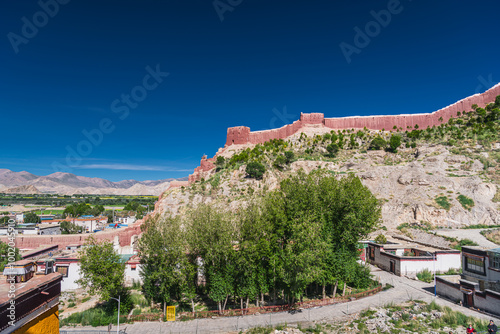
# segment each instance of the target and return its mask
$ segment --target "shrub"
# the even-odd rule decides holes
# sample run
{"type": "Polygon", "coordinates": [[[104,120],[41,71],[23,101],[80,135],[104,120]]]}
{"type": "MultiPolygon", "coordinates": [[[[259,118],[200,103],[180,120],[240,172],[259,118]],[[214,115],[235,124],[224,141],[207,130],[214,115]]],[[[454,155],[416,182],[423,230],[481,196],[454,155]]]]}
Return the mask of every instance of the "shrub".
{"type": "Polygon", "coordinates": [[[398,148],[400,147],[401,143],[401,137],[397,135],[392,135],[390,139],[389,146],[390,144],[390,150],[394,153],[396,153],[398,148]]]}
{"type": "Polygon", "coordinates": [[[336,144],[336,143],[332,143],[327,146],[328,155],[331,157],[335,157],[339,150],[339,145],[336,144]]]}
{"type": "Polygon", "coordinates": [[[445,196],[441,196],[436,198],[435,197],[435,202],[440,206],[446,210],[448,211],[451,207],[451,204],[449,202],[447,197],[445,196]]]}
{"type": "Polygon", "coordinates": [[[369,149],[372,150],[379,150],[385,147],[386,147],[387,143],[386,142],[382,137],[378,136],[377,137],[373,139],[369,146],[369,149]]]}
{"type": "Polygon", "coordinates": [[[387,243],[387,239],[384,234],[380,234],[375,238],[375,242],[379,244],[385,244],[387,243]]]}
{"type": "Polygon", "coordinates": [[[470,211],[473,206],[475,205],[473,200],[472,199],[468,197],[463,195],[459,195],[457,198],[458,202],[459,201],[463,208],[470,211]]]}
{"type": "Polygon", "coordinates": [[[259,179],[261,179],[265,172],[265,166],[258,162],[257,162],[254,161],[247,164],[246,169],[247,174],[252,178],[259,179]]]}
{"type": "Polygon", "coordinates": [[[280,155],[277,156],[273,164],[274,167],[280,170],[281,170],[285,167],[286,163],[286,160],[285,156],[284,156],[280,154],[280,155]]]}
{"type": "Polygon", "coordinates": [[[417,277],[418,279],[427,283],[430,283],[434,279],[433,274],[427,269],[425,269],[418,273],[417,272],[417,277]]]}
{"type": "Polygon", "coordinates": [[[286,151],[285,153],[286,163],[289,164],[292,162],[295,157],[295,155],[293,151],[286,151]]]}
{"type": "Polygon", "coordinates": [[[222,169],[224,168],[226,163],[226,159],[222,156],[217,156],[217,158],[215,164],[218,170],[222,169]]]}

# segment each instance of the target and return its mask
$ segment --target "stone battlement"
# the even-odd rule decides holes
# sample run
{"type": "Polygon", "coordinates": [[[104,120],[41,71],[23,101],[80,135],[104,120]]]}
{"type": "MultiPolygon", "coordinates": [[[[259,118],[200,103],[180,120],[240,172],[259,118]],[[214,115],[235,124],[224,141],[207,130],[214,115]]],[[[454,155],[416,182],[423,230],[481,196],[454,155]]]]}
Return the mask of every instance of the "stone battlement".
{"type": "Polygon", "coordinates": [[[328,128],[337,130],[346,129],[361,129],[366,128],[372,130],[392,130],[394,126],[400,127],[406,130],[408,126],[412,128],[418,124],[420,129],[424,129],[428,127],[437,126],[448,121],[452,117],[457,117],[457,112],[470,111],[473,104],[483,107],[487,104],[495,101],[496,96],[500,95],[500,83],[482,94],[476,94],[459,101],[451,105],[432,113],[403,115],[371,116],[361,116],[334,118],[324,118],[324,114],[320,113],[301,114],[300,119],[291,124],[275,129],[251,132],[249,128],[243,126],[228,128],[227,134],[226,147],[235,144],[261,144],[272,139],[283,139],[299,131],[304,125],[315,124],[320,124],[328,128]]]}

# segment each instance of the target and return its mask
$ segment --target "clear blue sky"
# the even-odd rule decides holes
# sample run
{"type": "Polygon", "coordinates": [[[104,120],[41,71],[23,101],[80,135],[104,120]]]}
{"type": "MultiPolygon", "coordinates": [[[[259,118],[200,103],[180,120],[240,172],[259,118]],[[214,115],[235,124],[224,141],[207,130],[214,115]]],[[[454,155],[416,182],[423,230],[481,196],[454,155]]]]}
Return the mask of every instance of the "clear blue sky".
{"type": "Polygon", "coordinates": [[[237,6],[226,7],[229,0],[220,0],[216,11],[213,1],[160,0],[122,1],[64,0],[53,17],[43,14],[37,1],[20,1],[8,0],[0,4],[0,29],[2,36],[0,59],[0,104],[3,138],[0,153],[0,167],[43,175],[54,173],[54,166],[81,175],[117,180],[134,178],[139,180],[186,176],[197,166],[203,153],[212,156],[225,143],[226,129],[232,126],[245,125],[257,130],[279,127],[298,118],[301,112],[323,112],[326,117],[431,112],[487,88],[500,80],[499,2],[495,0],[477,2],[402,0],[398,5],[393,1],[296,1],[230,0],[237,6]],[[355,46],[355,27],[365,30],[368,23],[372,37],[351,54],[349,64],[340,47],[341,42],[355,46]],[[393,11],[389,23],[378,30],[371,13],[389,9],[393,11]],[[91,131],[101,126],[106,130],[101,139],[95,132],[94,143],[86,147],[84,130],[91,131]],[[132,92],[141,102],[121,102],[120,98],[132,92]],[[156,71],[158,63],[161,76],[146,78],[147,91],[143,82],[147,73],[156,71]],[[80,151],[79,157],[67,160],[68,148],[80,151]],[[36,33],[28,28],[34,21],[39,26],[36,33]]]}

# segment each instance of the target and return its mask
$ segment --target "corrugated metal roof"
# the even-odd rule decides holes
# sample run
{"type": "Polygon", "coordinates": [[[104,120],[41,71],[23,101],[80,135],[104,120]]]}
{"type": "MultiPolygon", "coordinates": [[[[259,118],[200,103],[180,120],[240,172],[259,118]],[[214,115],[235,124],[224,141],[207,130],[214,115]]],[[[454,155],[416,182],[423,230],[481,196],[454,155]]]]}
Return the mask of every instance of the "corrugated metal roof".
{"type": "Polygon", "coordinates": [[[492,249],[488,250],[489,252],[496,253],[500,254],[500,248],[494,248],[496,249],[492,249]]]}

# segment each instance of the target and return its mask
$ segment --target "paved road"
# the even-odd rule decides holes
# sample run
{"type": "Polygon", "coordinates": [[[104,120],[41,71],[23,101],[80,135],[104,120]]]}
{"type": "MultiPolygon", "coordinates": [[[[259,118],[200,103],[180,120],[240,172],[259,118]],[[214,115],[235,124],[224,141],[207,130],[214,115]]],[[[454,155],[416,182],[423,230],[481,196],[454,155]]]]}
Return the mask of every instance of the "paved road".
{"type": "Polygon", "coordinates": [[[484,230],[489,230],[487,229],[453,229],[451,230],[435,230],[436,234],[444,236],[453,237],[459,239],[469,239],[475,242],[480,246],[491,248],[498,248],[498,245],[486,239],[480,232],[484,230]]]}
{"type": "MultiPolygon", "coordinates": [[[[448,306],[465,314],[487,320],[491,317],[465,308],[440,298],[435,298],[432,292],[433,285],[396,276],[373,267],[373,273],[384,284],[392,284],[394,288],[381,292],[376,295],[347,303],[310,309],[294,314],[288,312],[238,317],[211,319],[204,319],[181,322],[169,322],[165,323],[153,322],[126,324],[121,327],[128,334],[188,333],[212,333],[237,332],[243,329],[259,326],[275,325],[286,323],[302,323],[303,327],[307,327],[309,323],[316,321],[333,320],[340,320],[370,307],[382,306],[390,303],[400,304],[409,300],[422,300],[429,303],[434,299],[439,305],[448,306]]],[[[78,328],[60,328],[69,332],[77,332],[78,328]]],[[[96,329],[107,330],[107,328],[79,327],[85,330],[96,329]]],[[[499,323],[500,318],[496,318],[499,323]]]]}

